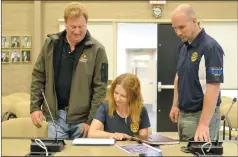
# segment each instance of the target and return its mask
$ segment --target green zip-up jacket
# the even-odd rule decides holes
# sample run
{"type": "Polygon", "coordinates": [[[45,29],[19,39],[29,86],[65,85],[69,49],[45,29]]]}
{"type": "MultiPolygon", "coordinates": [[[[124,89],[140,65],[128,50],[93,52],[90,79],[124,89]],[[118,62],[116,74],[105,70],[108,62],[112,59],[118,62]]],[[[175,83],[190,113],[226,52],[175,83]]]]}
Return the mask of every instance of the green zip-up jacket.
{"type": "MultiPolygon", "coordinates": [[[[84,43],[85,47],[82,54],[79,58],[78,62],[73,73],[71,85],[70,95],[68,107],[67,112],[66,123],[80,123],[84,122],[90,125],[92,120],[99,105],[101,101],[105,98],[108,78],[108,61],[105,50],[104,46],[95,39],[89,35],[89,39],[84,43]]],[[[62,32],[56,34],[48,35],[45,41],[41,51],[35,63],[32,74],[32,80],[30,90],[31,97],[30,112],[31,113],[38,110],[42,110],[45,117],[47,121],[50,120],[50,115],[42,94],[42,88],[45,93],[45,96],[51,112],[54,119],[57,119],[58,115],[58,106],[55,87],[54,76],[54,60],[53,58],[54,46],[60,39],[62,32]]]]}

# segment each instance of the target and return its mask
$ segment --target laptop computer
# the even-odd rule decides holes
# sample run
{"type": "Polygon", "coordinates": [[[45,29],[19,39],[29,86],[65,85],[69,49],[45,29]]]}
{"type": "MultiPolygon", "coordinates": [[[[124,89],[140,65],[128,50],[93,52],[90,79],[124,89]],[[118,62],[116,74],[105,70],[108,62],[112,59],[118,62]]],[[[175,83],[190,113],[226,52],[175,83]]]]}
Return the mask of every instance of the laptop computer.
{"type": "Polygon", "coordinates": [[[152,134],[154,135],[150,135],[146,137],[139,136],[137,137],[132,137],[132,140],[138,141],[139,142],[146,143],[150,145],[165,145],[178,144],[179,142],[179,140],[174,139],[164,136],[157,134],[152,134]]]}

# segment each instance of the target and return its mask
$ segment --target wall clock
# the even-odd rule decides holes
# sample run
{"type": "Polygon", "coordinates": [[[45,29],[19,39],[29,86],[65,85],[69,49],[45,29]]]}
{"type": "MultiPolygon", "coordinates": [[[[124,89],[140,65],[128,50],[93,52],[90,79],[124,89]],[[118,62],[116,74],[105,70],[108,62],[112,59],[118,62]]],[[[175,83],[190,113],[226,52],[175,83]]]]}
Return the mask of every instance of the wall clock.
{"type": "Polygon", "coordinates": [[[152,10],[152,12],[153,16],[157,18],[157,17],[161,17],[162,15],[162,8],[159,6],[154,6],[152,10]]]}

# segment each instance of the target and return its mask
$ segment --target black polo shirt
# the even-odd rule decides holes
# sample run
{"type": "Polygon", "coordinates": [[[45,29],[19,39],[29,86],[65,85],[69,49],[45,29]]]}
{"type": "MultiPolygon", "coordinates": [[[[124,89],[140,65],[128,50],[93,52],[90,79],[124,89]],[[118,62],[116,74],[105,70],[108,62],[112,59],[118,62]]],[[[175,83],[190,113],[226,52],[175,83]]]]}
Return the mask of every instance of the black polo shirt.
{"type": "MultiPolygon", "coordinates": [[[[217,41],[207,34],[203,28],[196,38],[192,41],[191,45],[187,42],[184,43],[179,52],[177,67],[177,71],[179,79],[178,80],[178,93],[179,109],[188,112],[196,112],[202,110],[204,95],[201,84],[199,78],[199,67],[202,56],[205,60],[206,83],[223,83],[223,57],[224,53],[222,48],[217,41]]],[[[220,93],[219,94],[217,105],[219,106],[221,102],[220,93]]]]}
{"type": "Polygon", "coordinates": [[[58,103],[59,109],[64,109],[68,106],[70,95],[71,86],[72,76],[75,68],[78,62],[78,58],[80,57],[82,53],[84,48],[84,44],[87,39],[86,35],[85,37],[82,41],[75,45],[75,48],[72,52],[70,46],[66,38],[66,33],[63,40],[61,59],[59,60],[60,64],[59,63],[60,66],[55,68],[58,69],[59,67],[59,75],[58,82],[56,90],[58,103]]]}

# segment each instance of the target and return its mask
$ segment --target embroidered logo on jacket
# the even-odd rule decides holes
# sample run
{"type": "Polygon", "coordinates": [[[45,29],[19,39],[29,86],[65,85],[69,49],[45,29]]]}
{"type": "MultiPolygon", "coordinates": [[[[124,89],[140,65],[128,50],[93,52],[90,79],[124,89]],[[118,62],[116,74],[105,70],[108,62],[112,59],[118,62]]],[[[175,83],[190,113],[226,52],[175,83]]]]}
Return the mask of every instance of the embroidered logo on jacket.
{"type": "Polygon", "coordinates": [[[130,126],[131,131],[135,133],[138,132],[139,128],[139,124],[134,124],[133,122],[130,126]]]}
{"type": "Polygon", "coordinates": [[[197,52],[193,52],[191,57],[191,61],[194,62],[196,61],[198,57],[198,53],[197,52]]]}
{"type": "Polygon", "coordinates": [[[87,58],[86,54],[83,53],[79,59],[80,62],[87,62],[88,59],[87,58]]]}
{"type": "Polygon", "coordinates": [[[222,75],[223,75],[223,68],[221,67],[210,67],[210,71],[213,76],[218,77],[222,75]]]}

